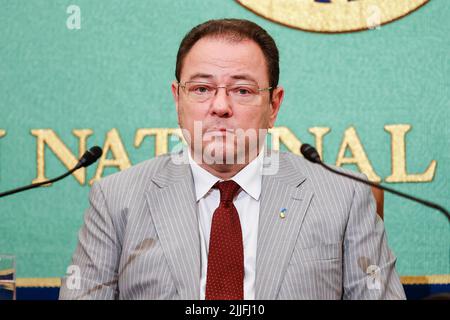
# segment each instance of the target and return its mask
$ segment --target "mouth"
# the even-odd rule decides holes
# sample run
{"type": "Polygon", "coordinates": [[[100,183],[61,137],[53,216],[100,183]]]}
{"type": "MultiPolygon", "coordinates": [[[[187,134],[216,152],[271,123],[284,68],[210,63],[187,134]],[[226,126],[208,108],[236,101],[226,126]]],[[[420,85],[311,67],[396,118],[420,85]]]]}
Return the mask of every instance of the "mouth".
{"type": "Polygon", "coordinates": [[[230,128],[221,127],[217,127],[215,128],[211,128],[206,130],[205,134],[208,135],[219,135],[234,134],[235,132],[235,130],[230,128]]]}
{"type": "Polygon", "coordinates": [[[234,133],[234,129],[222,127],[216,127],[218,128],[213,128],[207,129],[206,133],[207,132],[221,132],[226,133],[224,132],[234,133]]]}

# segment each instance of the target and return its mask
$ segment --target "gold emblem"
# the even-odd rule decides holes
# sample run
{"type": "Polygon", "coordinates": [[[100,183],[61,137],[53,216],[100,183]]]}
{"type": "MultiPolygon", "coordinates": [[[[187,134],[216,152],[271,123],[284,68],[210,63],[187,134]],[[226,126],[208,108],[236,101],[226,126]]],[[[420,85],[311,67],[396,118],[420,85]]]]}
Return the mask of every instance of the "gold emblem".
{"type": "Polygon", "coordinates": [[[429,2],[429,0],[355,0],[351,1],[347,0],[236,0],[238,3],[257,14],[267,19],[290,27],[312,32],[331,33],[353,32],[358,31],[377,28],[382,25],[402,18],[412,12],[429,2]]]}

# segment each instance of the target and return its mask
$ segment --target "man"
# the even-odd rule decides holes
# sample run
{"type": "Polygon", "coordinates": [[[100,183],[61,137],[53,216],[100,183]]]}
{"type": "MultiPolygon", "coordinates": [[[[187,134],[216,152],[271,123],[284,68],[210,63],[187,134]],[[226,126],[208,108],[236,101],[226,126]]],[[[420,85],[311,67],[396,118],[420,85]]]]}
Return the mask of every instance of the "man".
{"type": "Polygon", "coordinates": [[[178,121],[188,146],[186,150],[158,157],[103,179],[93,185],[84,224],[79,235],[79,243],[73,258],[73,274],[66,278],[61,289],[60,299],[404,299],[404,293],[394,266],[396,260],[388,248],[382,221],[375,213],[375,203],[369,187],[332,174],[298,156],[288,153],[269,152],[264,146],[266,130],[274,125],[284,94],[283,88],[279,86],[278,50],[272,38],[259,26],[246,20],[224,19],[209,21],[194,28],[183,39],[177,55],[176,78],[171,87],[178,115],[178,121]]]}

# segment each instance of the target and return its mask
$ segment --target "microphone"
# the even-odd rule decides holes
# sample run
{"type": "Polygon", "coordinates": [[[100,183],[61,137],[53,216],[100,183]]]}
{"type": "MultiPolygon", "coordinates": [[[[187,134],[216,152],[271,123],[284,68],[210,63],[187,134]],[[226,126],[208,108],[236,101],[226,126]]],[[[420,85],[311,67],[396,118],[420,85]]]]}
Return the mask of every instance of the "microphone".
{"type": "Polygon", "coordinates": [[[98,160],[102,154],[102,150],[99,146],[94,146],[85,152],[79,161],[76,166],[69,171],[62,175],[56,178],[50,180],[44,181],[26,186],[0,193],[0,198],[6,196],[10,195],[30,189],[32,189],[40,186],[58,181],[66,177],[71,174],[75,171],[82,167],[87,167],[92,164],[98,160]]]}
{"type": "Polygon", "coordinates": [[[94,163],[101,157],[102,153],[102,149],[98,146],[94,146],[85,152],[74,169],[76,170],[82,167],[87,167],[94,163]]]}
{"type": "Polygon", "coordinates": [[[370,181],[359,178],[343,172],[338,171],[333,168],[328,166],[320,160],[320,156],[315,148],[308,144],[301,144],[300,151],[305,158],[311,162],[316,163],[320,165],[329,171],[334,173],[363,183],[370,186],[387,191],[394,194],[417,202],[429,207],[433,208],[442,212],[447,218],[450,222],[450,215],[448,211],[443,207],[435,203],[415,197],[393,189],[388,187],[377,184],[370,181]]]}

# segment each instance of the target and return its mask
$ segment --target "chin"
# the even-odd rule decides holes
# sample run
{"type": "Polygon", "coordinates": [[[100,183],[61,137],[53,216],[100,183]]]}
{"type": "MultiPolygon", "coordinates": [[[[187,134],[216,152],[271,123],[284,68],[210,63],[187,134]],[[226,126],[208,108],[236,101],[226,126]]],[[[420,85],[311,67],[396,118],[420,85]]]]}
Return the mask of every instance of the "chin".
{"type": "Polygon", "coordinates": [[[228,143],[214,142],[215,143],[210,143],[206,145],[203,149],[203,158],[207,163],[222,164],[226,165],[231,164],[236,164],[237,153],[236,146],[232,143],[228,143]]]}

